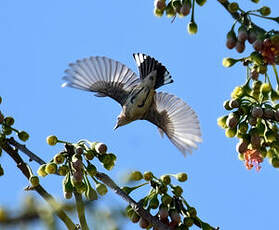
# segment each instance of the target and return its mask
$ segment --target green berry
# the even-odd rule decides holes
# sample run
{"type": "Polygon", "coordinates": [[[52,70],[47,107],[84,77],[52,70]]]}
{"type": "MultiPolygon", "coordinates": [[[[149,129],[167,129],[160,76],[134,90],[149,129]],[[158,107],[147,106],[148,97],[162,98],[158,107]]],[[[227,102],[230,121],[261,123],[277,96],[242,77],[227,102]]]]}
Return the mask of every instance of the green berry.
{"type": "Polygon", "coordinates": [[[172,3],[172,5],[176,12],[179,13],[182,6],[181,0],[173,0],[172,3]]]}
{"type": "Polygon", "coordinates": [[[198,30],[198,26],[197,25],[194,21],[190,21],[188,24],[187,29],[189,34],[191,35],[196,34],[198,30]]]}
{"type": "Polygon", "coordinates": [[[68,173],[63,179],[62,183],[63,187],[63,191],[66,192],[73,192],[74,188],[69,176],[70,174],[68,173]]]}
{"type": "Polygon", "coordinates": [[[225,102],[224,100],[223,107],[227,110],[231,110],[234,108],[231,108],[229,104],[230,102],[230,100],[226,100],[225,102]]]}
{"type": "Polygon", "coordinates": [[[133,181],[138,181],[142,179],[143,177],[142,173],[138,171],[134,171],[132,172],[131,173],[129,179],[133,181]]]}
{"type": "Polygon", "coordinates": [[[45,168],[46,173],[49,174],[55,174],[57,171],[57,164],[56,164],[53,162],[49,163],[48,163],[45,168]]]}
{"type": "Polygon", "coordinates": [[[228,58],[224,58],[222,62],[223,66],[228,68],[229,67],[233,66],[234,64],[238,62],[238,60],[232,58],[226,57],[228,58]]]}
{"type": "Polygon", "coordinates": [[[160,179],[161,179],[164,184],[166,184],[166,185],[171,183],[171,179],[169,175],[162,175],[160,179]]]}
{"type": "Polygon", "coordinates": [[[172,201],[172,196],[171,198],[168,194],[164,194],[161,198],[162,203],[166,206],[170,204],[172,201]]]}
{"type": "Polygon", "coordinates": [[[44,177],[48,174],[45,169],[46,169],[46,164],[41,165],[38,169],[37,172],[38,175],[44,177]]]}
{"type": "Polygon", "coordinates": [[[185,173],[180,173],[176,174],[176,176],[177,180],[181,182],[185,182],[188,178],[187,174],[185,173]]]}
{"type": "Polygon", "coordinates": [[[230,138],[234,137],[236,135],[237,129],[235,128],[227,128],[225,132],[225,135],[230,138]]]}
{"type": "Polygon", "coordinates": [[[68,166],[64,165],[63,165],[59,167],[57,171],[58,174],[62,176],[65,176],[69,171],[69,170],[68,166]]]}
{"type": "Polygon", "coordinates": [[[246,133],[248,129],[248,125],[246,121],[244,121],[240,123],[238,127],[238,130],[241,132],[239,133],[245,134],[246,133]]]}
{"type": "Polygon", "coordinates": [[[95,176],[97,172],[97,168],[92,164],[89,164],[86,169],[88,173],[91,177],[94,177],[95,176]]]}
{"type": "Polygon", "coordinates": [[[14,118],[12,117],[6,117],[4,120],[5,124],[8,126],[12,126],[14,123],[14,118]]]}
{"type": "Polygon", "coordinates": [[[65,160],[65,158],[63,154],[59,153],[55,155],[53,159],[56,164],[63,164],[65,160]]]}
{"type": "Polygon", "coordinates": [[[25,142],[26,141],[29,139],[29,134],[28,133],[24,131],[20,131],[18,134],[19,139],[25,142]]]}
{"type": "Polygon", "coordinates": [[[167,6],[165,10],[166,12],[166,16],[170,18],[170,17],[174,17],[176,13],[175,10],[172,5],[171,2],[167,5],[167,6]]]}
{"type": "Polygon", "coordinates": [[[183,221],[183,222],[188,228],[192,226],[194,223],[193,219],[190,217],[185,217],[183,221]]]}
{"type": "Polygon", "coordinates": [[[114,162],[111,162],[107,164],[103,164],[104,168],[108,170],[112,170],[112,169],[114,166],[114,162]]]}
{"type": "Polygon", "coordinates": [[[197,212],[195,208],[194,207],[190,207],[188,210],[188,215],[189,213],[190,217],[196,217],[197,216],[197,212]]]}
{"type": "Polygon", "coordinates": [[[157,8],[154,8],[154,12],[153,10],[155,16],[160,17],[162,17],[164,12],[164,11],[157,8]]]}
{"type": "Polygon", "coordinates": [[[240,161],[244,161],[245,157],[244,159],[244,154],[242,153],[238,153],[238,158],[240,161]]]}
{"type": "Polygon", "coordinates": [[[244,94],[244,91],[242,87],[241,86],[237,86],[237,88],[236,86],[231,94],[231,97],[234,99],[242,98],[244,94]]]}
{"type": "Polygon", "coordinates": [[[90,150],[87,151],[85,155],[86,160],[93,160],[94,156],[94,151],[90,149],[90,150]]]}
{"type": "Polygon", "coordinates": [[[32,186],[33,187],[37,187],[39,184],[39,178],[36,176],[31,176],[29,179],[29,181],[32,186]]]}
{"type": "Polygon", "coordinates": [[[89,186],[85,193],[85,197],[89,200],[91,201],[99,199],[98,198],[98,196],[96,191],[90,186],[89,186]]]}
{"type": "Polygon", "coordinates": [[[7,126],[2,126],[2,131],[4,135],[8,135],[12,134],[12,131],[11,127],[7,126]]]}
{"type": "Polygon", "coordinates": [[[48,136],[46,140],[48,144],[52,146],[56,145],[56,144],[58,141],[57,137],[53,135],[49,136],[48,136]]]}
{"type": "Polygon", "coordinates": [[[175,186],[173,189],[173,194],[178,197],[182,195],[183,191],[183,189],[179,186],[175,186]]]}
{"type": "Polygon", "coordinates": [[[208,0],[196,0],[196,3],[201,6],[203,6],[206,2],[208,0]]]}
{"type": "Polygon", "coordinates": [[[262,7],[262,9],[261,7],[259,11],[262,16],[267,16],[271,13],[271,9],[269,7],[265,6],[262,7]]]}
{"type": "Polygon", "coordinates": [[[228,10],[232,13],[236,13],[238,11],[239,7],[238,3],[234,2],[230,3],[228,6],[228,10]]]}
{"type": "Polygon", "coordinates": [[[157,209],[159,205],[159,201],[157,197],[157,195],[154,195],[151,199],[149,205],[150,208],[153,209],[157,209]]]}
{"type": "Polygon", "coordinates": [[[151,171],[147,171],[145,172],[144,172],[143,176],[144,180],[148,181],[152,180],[153,176],[153,173],[151,171]]]}
{"type": "Polygon", "coordinates": [[[217,122],[218,126],[219,126],[224,129],[227,128],[226,121],[228,117],[227,115],[225,116],[219,117],[217,120],[217,122]]]}
{"type": "Polygon", "coordinates": [[[103,184],[99,183],[96,185],[96,189],[99,195],[100,194],[102,196],[106,194],[108,192],[107,187],[103,184]]]}

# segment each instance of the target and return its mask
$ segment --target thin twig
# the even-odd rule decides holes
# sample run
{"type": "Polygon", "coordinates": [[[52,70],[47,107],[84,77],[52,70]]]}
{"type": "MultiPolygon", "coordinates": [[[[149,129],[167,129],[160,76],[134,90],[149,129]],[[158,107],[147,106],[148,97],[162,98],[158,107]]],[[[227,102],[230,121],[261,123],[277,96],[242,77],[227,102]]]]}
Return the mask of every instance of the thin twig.
{"type": "Polygon", "coordinates": [[[16,141],[14,141],[16,140],[12,137],[8,139],[8,141],[10,144],[24,153],[31,159],[29,160],[33,160],[39,163],[40,165],[45,164],[46,164],[46,162],[36,155],[29,150],[26,146],[21,144],[16,141]]]}
{"type": "Polygon", "coordinates": [[[86,221],[85,214],[85,210],[84,205],[81,194],[77,193],[79,192],[74,192],[74,194],[76,201],[76,209],[77,211],[80,224],[82,230],[89,230],[89,228],[86,221]]]}

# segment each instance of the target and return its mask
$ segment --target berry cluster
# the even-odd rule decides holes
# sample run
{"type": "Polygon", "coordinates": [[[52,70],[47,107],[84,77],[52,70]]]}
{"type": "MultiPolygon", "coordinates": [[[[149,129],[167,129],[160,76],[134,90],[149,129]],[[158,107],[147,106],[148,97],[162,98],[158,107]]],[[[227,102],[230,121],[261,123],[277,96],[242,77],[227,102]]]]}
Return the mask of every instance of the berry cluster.
{"type": "MultiPolygon", "coordinates": [[[[15,132],[20,140],[25,142],[26,141],[29,139],[29,135],[27,132],[18,130],[17,129],[13,127],[15,121],[13,117],[9,116],[4,116],[3,113],[2,114],[0,110],[0,124],[2,127],[0,131],[0,157],[2,153],[1,143],[2,145],[6,140],[6,138],[12,134],[14,132],[15,132]]],[[[4,173],[4,171],[1,165],[0,166],[0,175],[1,177],[4,173]]],[[[0,104],[2,103],[2,99],[0,96],[0,104]]]]}
{"type": "MultiPolygon", "coordinates": [[[[54,156],[52,160],[48,163],[40,166],[37,172],[39,176],[46,176],[49,174],[56,174],[64,176],[63,183],[64,198],[70,199],[74,191],[84,195],[89,200],[97,200],[97,193],[100,195],[105,195],[107,192],[107,187],[103,184],[98,181],[96,177],[97,172],[97,168],[92,162],[93,159],[98,159],[107,170],[111,170],[114,165],[116,160],[116,156],[112,153],[107,153],[107,147],[104,143],[94,142],[93,143],[88,141],[82,140],[75,144],[67,143],[65,145],[65,149],[59,153],[54,156]],[[92,178],[95,184],[95,190],[91,185],[88,178],[89,176],[92,178]],[[83,162],[84,160],[86,164],[83,162]]],[[[58,140],[56,136],[49,136],[47,139],[47,143],[50,145],[54,145],[57,143],[66,143],[63,141],[58,140]]]]}
{"type": "Polygon", "coordinates": [[[227,33],[227,37],[226,44],[227,48],[231,49],[236,48],[237,52],[242,53],[245,49],[245,42],[247,39],[249,43],[252,44],[254,49],[258,56],[262,59],[260,65],[266,65],[279,64],[279,31],[270,31],[266,33],[265,32],[250,25],[250,26],[241,25],[238,29],[238,35],[234,31],[234,27],[227,33]]]}
{"type": "Polygon", "coordinates": [[[154,14],[159,17],[162,17],[165,11],[167,17],[171,18],[169,17],[175,18],[177,14],[180,17],[185,17],[191,13],[189,12],[192,12],[190,21],[187,28],[189,34],[196,34],[198,29],[198,27],[194,20],[194,7],[196,2],[199,6],[203,6],[206,2],[206,0],[171,0],[167,3],[166,4],[166,0],[155,0],[154,3],[154,14]]]}
{"type": "MultiPolygon", "coordinates": [[[[277,64],[279,64],[279,32],[272,30],[267,32],[259,27],[252,23],[250,16],[252,15],[262,17],[268,16],[271,12],[270,8],[266,6],[261,7],[260,9],[246,12],[240,9],[238,3],[234,2],[228,4],[228,9],[232,14],[237,12],[242,16],[240,21],[241,23],[236,34],[235,29],[236,21],[233,25],[231,29],[227,34],[226,46],[229,50],[235,48],[238,53],[242,53],[245,49],[245,42],[248,41],[253,47],[257,54],[261,57],[262,61],[260,64],[263,66],[277,64]]],[[[267,18],[278,22],[279,18],[267,18]]],[[[266,67],[263,68],[266,69],[266,67]]]]}
{"type": "MultiPolygon", "coordinates": [[[[254,165],[257,171],[261,168],[260,164],[266,156],[269,158],[272,165],[277,168],[279,167],[279,135],[277,125],[279,121],[279,106],[277,102],[279,98],[279,79],[276,67],[279,62],[279,32],[274,30],[267,32],[256,25],[251,21],[251,16],[256,16],[272,20],[278,22],[278,18],[267,17],[271,12],[270,8],[265,6],[259,9],[245,12],[239,6],[236,2],[229,3],[227,0],[220,1],[232,13],[239,17],[227,34],[226,46],[230,49],[235,48],[237,52],[242,53],[245,49],[245,42],[247,41],[252,45],[254,50],[249,56],[238,59],[228,58],[223,58],[223,66],[230,67],[238,62],[242,62],[247,68],[247,79],[245,84],[241,86],[237,86],[231,94],[231,99],[224,102],[224,108],[232,113],[225,116],[218,118],[218,124],[226,130],[226,137],[239,137],[239,143],[235,146],[240,159],[245,161],[245,166],[250,170],[254,165]],[[273,88],[267,71],[269,65],[272,65],[276,79],[277,85],[276,89],[273,88]],[[260,73],[265,76],[265,82],[259,80],[260,73]],[[241,23],[236,34],[235,30],[236,22],[241,23]]],[[[256,3],[259,1],[252,1],[256,3]]]]}
{"type": "Polygon", "coordinates": [[[271,103],[278,100],[278,93],[272,87],[270,83],[264,83],[258,80],[253,80],[250,76],[245,84],[241,86],[237,86],[231,94],[231,99],[224,102],[224,108],[229,111],[231,111],[230,114],[218,118],[218,125],[224,129],[226,136],[231,138],[235,136],[240,139],[238,144],[235,146],[241,160],[245,160],[245,164],[248,169],[252,168],[254,165],[259,171],[260,167],[259,163],[263,162],[263,158],[268,157],[272,165],[277,168],[279,167],[279,138],[278,127],[277,125],[279,121],[279,104],[271,103]],[[253,81],[252,86],[250,86],[250,81],[253,81]]]}
{"type": "MultiPolygon", "coordinates": [[[[138,202],[146,209],[155,213],[155,215],[160,221],[169,226],[170,229],[184,230],[188,229],[195,224],[200,227],[203,224],[208,226],[208,229],[214,229],[207,224],[203,222],[197,217],[197,213],[195,208],[191,207],[182,196],[183,190],[180,186],[171,184],[171,177],[175,177],[179,182],[185,182],[187,179],[187,174],[185,173],[171,174],[163,175],[159,178],[155,177],[152,172],[148,171],[143,174],[139,171],[135,171],[131,173],[129,180],[134,181],[138,181],[142,179],[146,180],[151,185],[151,189],[147,196],[146,196],[138,202]],[[172,195],[167,194],[169,189],[171,191],[172,195]]],[[[141,217],[129,206],[126,209],[127,216],[130,218],[133,223],[139,223],[139,226],[144,229],[148,229],[152,227],[152,226],[148,221],[141,217]]],[[[132,187],[123,187],[122,190],[129,194],[134,190],[146,184],[146,183],[138,186],[132,187]]],[[[155,230],[157,228],[152,228],[155,230]]]]}

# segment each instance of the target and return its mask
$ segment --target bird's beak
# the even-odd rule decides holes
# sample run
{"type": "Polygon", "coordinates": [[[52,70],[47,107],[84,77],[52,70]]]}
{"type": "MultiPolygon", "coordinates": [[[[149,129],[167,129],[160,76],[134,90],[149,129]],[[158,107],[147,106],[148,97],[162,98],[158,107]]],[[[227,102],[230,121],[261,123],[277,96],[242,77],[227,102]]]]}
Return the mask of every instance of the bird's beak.
{"type": "Polygon", "coordinates": [[[116,130],[119,126],[117,123],[113,129],[116,130]]]}

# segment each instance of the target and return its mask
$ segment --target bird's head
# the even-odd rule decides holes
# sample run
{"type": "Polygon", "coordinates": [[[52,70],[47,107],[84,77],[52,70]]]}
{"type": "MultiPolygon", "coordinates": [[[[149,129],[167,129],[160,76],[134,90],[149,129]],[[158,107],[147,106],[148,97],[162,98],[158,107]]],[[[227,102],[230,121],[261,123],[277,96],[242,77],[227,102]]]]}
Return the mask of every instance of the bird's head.
{"type": "Polygon", "coordinates": [[[117,122],[114,128],[114,130],[121,126],[123,126],[131,122],[132,121],[129,121],[125,115],[121,114],[117,117],[117,122]]]}

